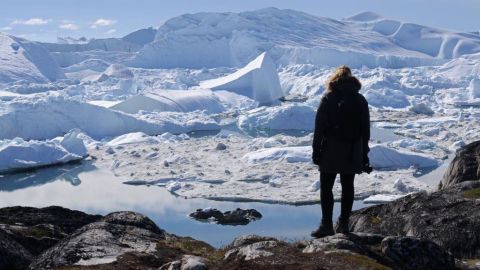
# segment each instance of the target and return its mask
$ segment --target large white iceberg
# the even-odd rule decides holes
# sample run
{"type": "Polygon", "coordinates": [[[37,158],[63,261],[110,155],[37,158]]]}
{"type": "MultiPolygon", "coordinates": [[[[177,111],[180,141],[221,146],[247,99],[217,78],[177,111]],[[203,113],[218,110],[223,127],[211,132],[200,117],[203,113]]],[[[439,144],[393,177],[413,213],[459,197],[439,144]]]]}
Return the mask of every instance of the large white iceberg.
{"type": "Polygon", "coordinates": [[[167,132],[176,133],[184,133],[196,130],[207,130],[218,129],[218,125],[204,118],[200,113],[196,115],[197,122],[189,115],[159,115],[155,118],[143,119],[102,107],[78,101],[62,96],[37,94],[29,97],[19,98],[7,103],[0,104],[0,139],[11,139],[17,137],[42,140],[61,136],[73,128],[78,128],[93,138],[100,139],[140,131],[150,135],[155,135],[167,132]]]}
{"type": "Polygon", "coordinates": [[[201,82],[200,85],[203,88],[208,88],[214,90],[228,90],[251,98],[261,103],[271,103],[276,101],[284,96],[279,79],[275,64],[269,56],[264,52],[244,67],[233,73],[224,77],[201,82]]]}
{"type": "Polygon", "coordinates": [[[7,173],[14,172],[41,167],[58,164],[62,164],[77,160],[83,159],[87,155],[87,151],[82,140],[79,137],[78,131],[72,131],[63,137],[45,141],[35,141],[37,140],[26,141],[20,138],[9,139],[0,141],[0,173],[7,173]]]}
{"type": "Polygon", "coordinates": [[[64,78],[66,77],[50,54],[45,48],[38,43],[0,33],[0,82],[10,82],[22,80],[32,82],[46,82],[64,78]]]}
{"type": "Polygon", "coordinates": [[[480,37],[476,35],[461,33],[410,23],[387,18],[371,12],[364,12],[349,18],[345,21],[356,23],[365,31],[372,31],[389,38],[391,42],[399,47],[418,52],[435,57],[448,59],[458,57],[462,55],[474,53],[480,51],[480,37]]]}
{"type": "Polygon", "coordinates": [[[251,59],[266,50],[278,64],[308,64],[335,66],[346,64],[354,68],[379,66],[396,68],[401,67],[444,64],[445,60],[467,54],[480,52],[479,35],[458,33],[447,30],[433,28],[381,17],[375,14],[361,14],[341,21],[290,10],[280,10],[273,7],[249,12],[233,13],[204,13],[187,14],[170,19],[158,29],[154,42],[145,45],[132,62],[134,66],[150,68],[196,68],[226,66],[233,67],[244,65],[251,59]]]}
{"type": "Polygon", "coordinates": [[[161,112],[165,111],[178,112],[192,112],[198,110],[204,110],[210,113],[219,113],[224,111],[221,100],[209,90],[161,90],[151,93],[134,96],[124,101],[114,105],[109,108],[133,114],[141,111],[154,111],[161,112]]]}
{"type": "Polygon", "coordinates": [[[136,131],[142,131],[152,134],[158,134],[163,132],[162,127],[148,122],[139,120],[131,116],[105,108],[77,101],[60,96],[50,96],[46,97],[38,96],[35,100],[31,99],[27,99],[13,102],[8,106],[6,111],[0,114],[0,138],[12,138],[19,137],[27,139],[47,139],[62,135],[74,128],[78,128],[85,132],[90,136],[96,138],[100,138],[119,135],[136,131]]]}

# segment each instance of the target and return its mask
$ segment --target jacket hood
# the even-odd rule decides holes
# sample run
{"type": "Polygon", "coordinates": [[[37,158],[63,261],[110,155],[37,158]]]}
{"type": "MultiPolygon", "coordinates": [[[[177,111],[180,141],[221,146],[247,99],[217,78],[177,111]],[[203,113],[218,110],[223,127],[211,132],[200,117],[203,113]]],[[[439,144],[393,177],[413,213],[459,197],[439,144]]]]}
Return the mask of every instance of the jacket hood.
{"type": "Polygon", "coordinates": [[[328,82],[328,90],[332,92],[347,92],[352,91],[357,93],[361,88],[361,84],[359,80],[355,77],[351,76],[352,77],[340,78],[328,82]]]}

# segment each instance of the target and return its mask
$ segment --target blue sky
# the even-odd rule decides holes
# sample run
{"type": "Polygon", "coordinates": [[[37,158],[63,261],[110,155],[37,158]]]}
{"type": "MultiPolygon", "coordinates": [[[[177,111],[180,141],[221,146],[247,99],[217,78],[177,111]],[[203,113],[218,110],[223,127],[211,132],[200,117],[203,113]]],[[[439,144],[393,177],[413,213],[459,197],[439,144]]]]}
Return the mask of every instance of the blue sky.
{"type": "Polygon", "coordinates": [[[152,26],[157,27],[170,18],[181,14],[208,11],[220,12],[225,11],[237,12],[268,7],[288,8],[307,12],[311,14],[339,19],[347,17],[365,11],[373,11],[389,17],[431,26],[462,31],[478,31],[480,27],[480,0],[350,0],[332,1],[310,0],[5,0],[4,0],[0,1],[0,31],[34,40],[55,41],[57,37],[70,36],[76,37],[85,36],[89,38],[119,37],[141,28],[152,26]]]}

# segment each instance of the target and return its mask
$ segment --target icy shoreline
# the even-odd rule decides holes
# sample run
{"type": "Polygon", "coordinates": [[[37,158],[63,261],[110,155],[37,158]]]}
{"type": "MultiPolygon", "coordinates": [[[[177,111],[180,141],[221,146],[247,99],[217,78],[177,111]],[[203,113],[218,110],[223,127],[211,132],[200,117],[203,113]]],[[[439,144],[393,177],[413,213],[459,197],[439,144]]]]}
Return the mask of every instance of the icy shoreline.
{"type": "MultiPolygon", "coordinates": [[[[98,144],[89,151],[95,159],[95,165],[101,168],[109,168],[124,184],[139,185],[151,185],[165,188],[174,194],[186,198],[201,198],[228,201],[250,201],[289,204],[310,204],[319,202],[319,174],[316,166],[310,162],[311,136],[295,137],[280,135],[267,138],[249,138],[230,134],[195,138],[173,135],[161,137],[146,137],[142,140],[138,140],[138,135],[121,137],[112,141],[124,143],[108,143],[104,145],[98,144]],[[263,152],[263,158],[250,158],[258,155],[263,152]],[[130,138],[132,142],[127,142],[125,138],[130,138]]],[[[378,170],[370,175],[364,174],[357,176],[355,199],[364,199],[376,194],[405,195],[411,192],[431,190],[429,186],[417,180],[414,174],[417,169],[406,167],[405,169],[391,170],[378,170]]],[[[337,179],[334,189],[334,197],[340,199],[341,189],[337,179]]],[[[385,153],[381,152],[380,156],[385,160],[385,153]]],[[[411,163],[411,166],[419,166],[420,164],[411,163]]],[[[405,164],[409,159],[401,161],[405,164]]],[[[390,156],[387,160],[394,160],[390,156]]],[[[399,168],[405,165],[398,164],[399,168]]]]}

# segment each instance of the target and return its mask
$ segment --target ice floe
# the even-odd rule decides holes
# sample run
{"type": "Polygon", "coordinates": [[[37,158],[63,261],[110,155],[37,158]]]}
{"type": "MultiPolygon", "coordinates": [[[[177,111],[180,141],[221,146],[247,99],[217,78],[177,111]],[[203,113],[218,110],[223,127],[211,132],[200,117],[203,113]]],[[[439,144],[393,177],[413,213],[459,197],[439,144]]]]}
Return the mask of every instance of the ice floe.
{"type": "Polygon", "coordinates": [[[79,135],[78,131],[72,131],[63,137],[45,141],[38,141],[34,140],[26,141],[21,138],[19,138],[0,140],[0,173],[7,173],[14,172],[57,164],[61,164],[83,159],[87,156],[87,150],[84,145],[82,139],[77,135],[79,135]]]}

